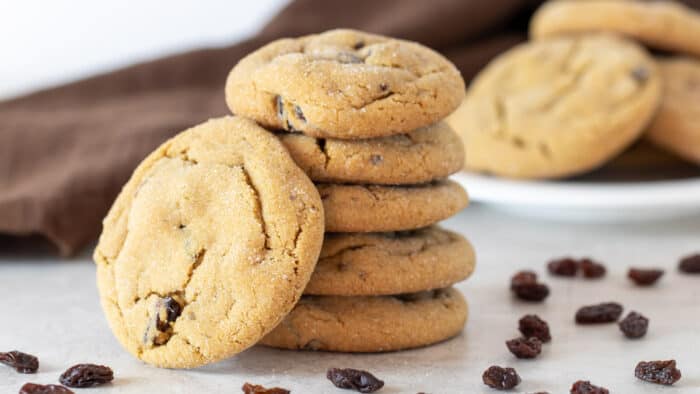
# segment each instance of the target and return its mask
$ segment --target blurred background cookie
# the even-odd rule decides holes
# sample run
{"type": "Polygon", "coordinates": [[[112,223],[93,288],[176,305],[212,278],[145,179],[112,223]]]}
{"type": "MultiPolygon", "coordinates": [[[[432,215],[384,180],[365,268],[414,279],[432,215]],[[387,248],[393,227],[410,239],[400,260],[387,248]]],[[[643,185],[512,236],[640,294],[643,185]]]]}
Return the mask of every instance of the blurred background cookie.
{"type": "Polygon", "coordinates": [[[647,137],[655,144],[689,161],[700,164],[700,61],[693,58],[676,57],[658,59],[660,71],[664,82],[663,94],[660,107],[647,132],[647,137]]]}
{"type": "Polygon", "coordinates": [[[629,37],[651,47],[663,50],[690,54],[700,56],[700,14],[681,4],[671,1],[638,1],[604,0],[584,1],[565,0],[547,2],[533,15],[530,26],[531,38],[538,39],[570,33],[587,33],[603,31],[615,32],[629,37]]]}
{"type": "Polygon", "coordinates": [[[575,37],[559,37],[522,44],[497,57],[472,82],[463,105],[447,120],[461,136],[465,145],[465,166],[469,170],[516,178],[554,178],[570,176],[594,169],[621,152],[640,135],[657,108],[661,92],[661,83],[656,65],[644,49],[633,42],[615,36],[598,34],[575,37]]]}

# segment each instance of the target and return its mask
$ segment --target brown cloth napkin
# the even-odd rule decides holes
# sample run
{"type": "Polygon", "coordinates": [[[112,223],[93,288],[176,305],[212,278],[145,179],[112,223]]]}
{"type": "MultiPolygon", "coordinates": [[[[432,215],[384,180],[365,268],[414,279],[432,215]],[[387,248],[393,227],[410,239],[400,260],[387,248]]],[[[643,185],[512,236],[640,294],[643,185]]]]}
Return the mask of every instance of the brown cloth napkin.
{"type": "Polygon", "coordinates": [[[200,50],[130,67],[119,71],[0,103],[0,233],[18,236],[42,236],[54,243],[62,255],[71,255],[98,236],[103,218],[116,195],[135,167],[148,153],[172,135],[204,120],[227,113],[224,102],[223,87],[228,70],[244,55],[276,38],[302,35],[340,27],[348,27],[417,41],[441,51],[457,64],[467,80],[496,54],[525,39],[528,18],[541,1],[515,0],[358,0],[347,2],[323,0],[297,0],[288,5],[253,38],[227,48],[200,50]]]}

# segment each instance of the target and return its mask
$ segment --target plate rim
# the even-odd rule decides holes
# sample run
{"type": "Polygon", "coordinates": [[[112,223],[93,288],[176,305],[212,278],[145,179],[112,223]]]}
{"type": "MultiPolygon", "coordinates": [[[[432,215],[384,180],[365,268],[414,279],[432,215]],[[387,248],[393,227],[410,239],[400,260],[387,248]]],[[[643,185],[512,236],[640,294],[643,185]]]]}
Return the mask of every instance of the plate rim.
{"type": "Polygon", "coordinates": [[[592,182],[588,181],[574,182],[507,179],[463,171],[451,176],[466,188],[473,201],[513,206],[530,206],[558,208],[581,208],[586,207],[597,208],[636,209],[647,207],[671,206],[676,209],[685,207],[700,209],[700,178],[639,182],[592,182]]]}

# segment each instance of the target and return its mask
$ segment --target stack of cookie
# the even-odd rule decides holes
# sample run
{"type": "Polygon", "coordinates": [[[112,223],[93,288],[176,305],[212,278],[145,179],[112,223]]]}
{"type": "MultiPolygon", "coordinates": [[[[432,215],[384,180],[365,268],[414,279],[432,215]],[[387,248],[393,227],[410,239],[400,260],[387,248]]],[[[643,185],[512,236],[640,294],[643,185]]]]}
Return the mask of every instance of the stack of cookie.
{"type": "Polygon", "coordinates": [[[295,161],[317,186],[324,206],[326,235],[317,266],[300,302],[281,324],[260,342],[265,345],[283,348],[359,352],[387,351],[427,345],[454,336],[462,330],[468,314],[462,294],[448,286],[465,279],[473,270],[475,257],[472,247],[464,237],[434,225],[464,209],[468,201],[465,190],[447,177],[461,168],[465,154],[459,137],[442,119],[457,107],[464,96],[464,83],[457,69],[441,55],[419,44],[347,30],[336,30],[317,35],[274,41],[240,61],[229,75],[225,92],[228,105],[235,114],[250,118],[276,133],[295,161]]]}
{"type": "Polygon", "coordinates": [[[461,167],[464,154],[459,137],[442,121],[463,99],[464,82],[452,64],[438,54],[417,44],[351,31],[333,31],[319,35],[273,42],[242,60],[232,71],[226,87],[227,102],[237,115],[210,120],[181,133],[161,145],[140,164],[108,212],[94,256],[102,306],[114,334],[126,349],[144,362],[168,368],[195,367],[230,357],[261,341],[269,346],[347,351],[384,351],[426,345],[457,335],[465,324],[468,309],[461,294],[449,286],[467,277],[474,268],[474,252],[466,238],[433,225],[467,206],[466,191],[445,178],[461,167]]]}
{"type": "Polygon", "coordinates": [[[690,162],[700,163],[700,115],[696,104],[700,96],[700,39],[700,14],[680,4],[672,2],[646,2],[613,0],[583,1],[559,0],[546,2],[533,16],[530,26],[531,41],[518,45],[494,59],[472,82],[463,105],[447,120],[461,136],[466,146],[466,168],[472,171],[514,178],[542,179],[567,177],[588,172],[608,163],[636,141],[645,138],[660,147],[690,162]],[[666,51],[665,57],[653,57],[644,46],[666,51]]]}

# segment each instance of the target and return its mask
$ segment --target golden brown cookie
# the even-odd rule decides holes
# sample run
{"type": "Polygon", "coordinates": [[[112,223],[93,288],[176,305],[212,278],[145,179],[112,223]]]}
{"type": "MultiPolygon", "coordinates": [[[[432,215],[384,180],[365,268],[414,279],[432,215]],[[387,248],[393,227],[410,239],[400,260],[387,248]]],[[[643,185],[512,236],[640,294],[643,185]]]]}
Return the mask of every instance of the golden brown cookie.
{"type": "Polygon", "coordinates": [[[455,66],[440,54],[417,43],[351,30],[332,30],[320,34],[274,41],[242,59],[231,71],[226,84],[226,98],[229,108],[236,114],[248,117],[269,128],[302,131],[308,135],[346,139],[379,137],[409,132],[437,122],[455,109],[464,97],[464,82],[455,66]]]}
{"type": "Polygon", "coordinates": [[[142,162],[124,187],[104,221],[103,232],[94,254],[101,303],[114,334],[128,351],[147,363],[170,368],[195,367],[231,356],[254,344],[281,321],[298,300],[315,266],[323,238],[323,211],[318,193],[308,178],[293,162],[284,148],[275,137],[249,120],[232,116],[211,120],[181,133],[163,144],[142,162]]]}
{"type": "Polygon", "coordinates": [[[550,1],[541,6],[531,19],[530,30],[531,37],[537,39],[572,33],[586,33],[606,31],[625,35],[648,46],[668,51],[680,52],[700,56],[700,14],[682,4],[671,1],[639,1],[599,0],[583,1],[562,0],[550,1]]]}
{"type": "Polygon", "coordinates": [[[607,35],[593,35],[578,37],[562,37],[522,44],[502,54],[489,64],[475,79],[469,89],[464,104],[447,120],[461,136],[465,145],[465,169],[516,178],[557,178],[581,173],[596,168],[625,149],[641,134],[657,108],[661,92],[661,83],[656,65],[643,48],[628,40],[607,35]]]}
{"type": "Polygon", "coordinates": [[[466,323],[468,312],[466,301],[460,292],[453,288],[395,296],[357,297],[322,296],[304,296],[294,309],[277,328],[261,340],[260,344],[278,348],[346,352],[383,352],[420,347],[439,342],[458,335],[466,323]]]}
{"type": "Polygon", "coordinates": [[[687,160],[700,164],[700,61],[690,58],[671,58],[659,60],[661,75],[664,81],[664,90],[660,107],[647,131],[647,137],[657,145],[687,160]]]}
{"type": "Polygon", "coordinates": [[[404,232],[378,233],[348,233],[326,234],[318,264],[304,292],[306,294],[348,296],[398,294],[443,288],[465,279],[473,272],[475,264],[475,253],[470,243],[461,235],[435,226],[404,232]]]}
{"type": "Polygon", "coordinates": [[[456,182],[449,180],[440,180],[428,184],[404,186],[355,185],[333,184],[316,184],[323,202],[326,221],[326,232],[381,232],[410,230],[425,227],[451,217],[467,206],[468,198],[465,190],[456,182]]]}
{"type": "Polygon", "coordinates": [[[297,133],[279,133],[278,136],[289,151],[295,161],[309,176],[313,181],[362,184],[416,184],[444,178],[460,170],[464,161],[464,150],[459,136],[444,122],[439,123],[409,133],[377,138],[358,140],[325,139],[312,137],[297,133]]]}

